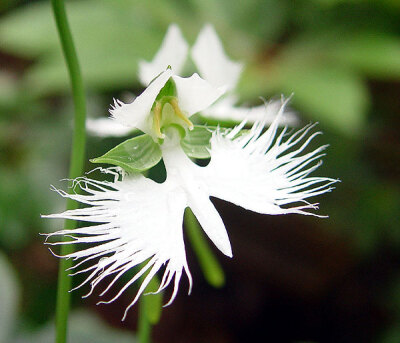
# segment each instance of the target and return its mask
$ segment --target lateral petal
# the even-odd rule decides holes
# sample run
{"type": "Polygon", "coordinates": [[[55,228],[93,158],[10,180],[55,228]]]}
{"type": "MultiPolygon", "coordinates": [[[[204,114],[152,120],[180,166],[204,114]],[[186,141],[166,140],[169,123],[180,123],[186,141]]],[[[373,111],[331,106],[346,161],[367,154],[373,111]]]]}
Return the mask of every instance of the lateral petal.
{"type": "Polygon", "coordinates": [[[242,63],[232,61],[226,56],[221,42],[212,25],[208,24],[203,27],[195,43],[191,50],[191,55],[202,77],[216,87],[220,87],[224,86],[229,90],[235,88],[241,73],[243,67],[242,63]]]}
{"type": "Polygon", "coordinates": [[[137,272],[108,303],[114,301],[132,284],[149,269],[150,271],[128,309],[135,303],[152,276],[159,270],[162,265],[166,265],[162,287],[166,287],[175,275],[174,289],[173,293],[175,296],[181,274],[184,270],[191,281],[186,259],[182,228],[183,213],[187,203],[186,194],[175,184],[167,181],[161,185],[139,174],[126,177],[123,181],[108,182],[91,180],[87,178],[80,178],[74,181],[86,194],[78,194],[70,195],[62,191],[58,191],[63,197],[70,198],[87,205],[88,207],[45,216],[47,218],[56,218],[69,219],[97,224],[85,226],[74,230],[62,230],[48,235],[48,238],[54,236],[68,236],[73,240],[50,243],[54,245],[87,243],[95,245],[88,247],[84,246],[80,249],[64,257],[82,261],[77,264],[72,268],[81,267],[77,273],[90,272],[86,279],[79,287],[90,282],[91,288],[89,295],[97,285],[104,279],[111,276],[110,282],[107,288],[103,291],[102,295],[106,293],[121,276],[133,268],[140,266],[137,272]],[[82,269],[82,264],[89,266],[82,269]]]}
{"type": "Polygon", "coordinates": [[[175,74],[180,74],[181,72],[187,57],[188,45],[179,28],[176,24],[171,24],[168,29],[160,48],[151,62],[143,61],[143,60],[139,62],[139,79],[144,86],[147,86],[152,80],[169,66],[170,66],[175,74]]]}
{"type": "Polygon", "coordinates": [[[239,130],[243,127],[243,123],[226,135],[217,130],[212,136],[210,153],[211,160],[208,166],[204,168],[204,179],[208,184],[210,195],[229,201],[246,209],[265,214],[283,214],[287,213],[314,214],[304,210],[308,209],[316,209],[318,205],[307,202],[307,198],[331,191],[330,185],[338,181],[324,177],[313,177],[309,176],[321,163],[313,163],[322,157],[325,146],[320,147],[307,154],[302,153],[306,146],[318,133],[306,137],[313,126],[309,126],[296,132],[286,139],[286,128],[277,136],[277,130],[283,111],[283,106],[278,116],[267,130],[263,134],[264,122],[256,122],[248,132],[238,136],[239,130]]]}
{"type": "Polygon", "coordinates": [[[216,101],[225,91],[224,87],[216,88],[202,78],[196,73],[191,76],[192,77],[184,78],[175,75],[171,78],[175,81],[178,98],[180,108],[184,111],[187,116],[190,116],[205,109],[216,101]]]}

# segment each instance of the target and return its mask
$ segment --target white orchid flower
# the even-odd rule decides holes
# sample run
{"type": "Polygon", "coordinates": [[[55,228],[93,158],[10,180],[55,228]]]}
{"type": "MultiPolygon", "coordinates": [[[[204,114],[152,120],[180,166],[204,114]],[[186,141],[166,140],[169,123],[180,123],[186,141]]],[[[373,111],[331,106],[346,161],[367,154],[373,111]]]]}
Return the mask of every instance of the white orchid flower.
{"type": "MultiPolygon", "coordinates": [[[[137,274],[131,278],[109,302],[113,301],[142,276],[143,280],[134,299],[127,308],[124,315],[136,302],[160,268],[165,267],[158,292],[163,290],[173,281],[172,295],[167,305],[173,301],[177,293],[181,277],[184,272],[189,280],[189,294],[191,289],[192,281],[186,258],[182,224],[185,207],[190,207],[207,235],[223,254],[232,258],[231,245],[223,221],[210,200],[210,196],[226,200],[251,211],[272,215],[293,213],[315,215],[308,211],[317,209],[317,204],[308,202],[308,198],[330,191],[335,179],[309,176],[318,167],[325,145],[307,153],[303,152],[312,139],[320,133],[309,134],[312,124],[288,136],[286,129],[277,135],[277,131],[285,106],[281,106],[277,116],[269,128],[264,132],[265,121],[257,121],[249,131],[242,131],[245,121],[232,130],[224,131],[218,129],[212,133],[209,164],[205,167],[198,166],[189,159],[180,146],[180,136],[173,126],[167,128],[161,149],[167,176],[166,181],[160,184],[139,174],[126,175],[120,180],[116,177],[115,182],[98,181],[83,177],[74,181],[86,194],[68,194],[63,191],[58,191],[63,197],[72,199],[88,206],[82,208],[45,216],[49,218],[61,218],[86,222],[90,224],[73,230],[64,230],[48,235],[53,236],[59,235],[72,237],[71,241],[62,241],[54,244],[94,244],[63,257],[81,261],[72,268],[87,266],[76,273],[89,273],[86,279],[79,287],[90,282],[91,291],[104,279],[110,277],[110,283],[100,295],[104,295],[128,270],[138,266],[137,274]]],[[[126,109],[118,108],[117,112],[128,122],[146,129],[145,119],[136,120],[125,117],[126,109]]],[[[158,89],[172,72],[166,72],[149,86],[158,89]]],[[[143,100],[138,106],[144,117],[150,106],[150,100],[143,100]]],[[[151,90],[151,99],[155,98],[156,90],[151,90]]]]}
{"type": "MultiPolygon", "coordinates": [[[[219,97],[218,101],[195,109],[205,117],[217,120],[240,122],[245,119],[250,123],[262,120],[269,124],[275,119],[280,107],[280,100],[272,102],[268,108],[269,112],[266,115],[264,104],[254,107],[236,106],[237,96],[233,93],[243,69],[243,63],[230,60],[224,51],[222,44],[212,25],[206,24],[199,34],[196,41],[191,50],[191,57],[198,70],[201,77],[211,85],[220,90],[229,91],[225,97],[219,97]]],[[[143,60],[139,61],[139,79],[143,86],[148,87],[152,80],[169,67],[175,75],[181,75],[189,52],[188,46],[177,24],[171,24],[158,51],[152,61],[148,62],[143,60]]],[[[118,121],[112,123],[112,119],[92,119],[87,122],[87,129],[93,134],[99,136],[120,136],[131,133],[131,128],[118,121]],[[107,122],[109,126],[107,130],[107,122]]],[[[296,124],[297,120],[293,112],[286,111],[280,121],[281,125],[291,125],[296,124]]]]}

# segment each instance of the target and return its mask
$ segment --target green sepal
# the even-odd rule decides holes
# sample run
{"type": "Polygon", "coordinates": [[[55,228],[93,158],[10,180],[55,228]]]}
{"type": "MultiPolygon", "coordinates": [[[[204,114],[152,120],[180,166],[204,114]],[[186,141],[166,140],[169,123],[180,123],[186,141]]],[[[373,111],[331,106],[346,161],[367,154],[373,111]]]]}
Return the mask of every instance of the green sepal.
{"type": "Polygon", "coordinates": [[[89,160],[93,163],[105,163],[119,166],[129,173],[146,171],[156,165],[162,159],[162,153],[159,145],[155,142],[151,136],[147,134],[144,134],[125,141],[109,151],[100,157],[89,160]]]}
{"type": "Polygon", "coordinates": [[[181,146],[184,151],[189,157],[201,159],[206,159],[211,157],[209,151],[210,147],[210,140],[212,136],[212,132],[215,128],[211,129],[210,127],[195,125],[192,131],[187,130],[185,137],[181,141],[181,146]]]}
{"type": "MultiPolygon", "coordinates": [[[[200,159],[206,159],[210,158],[209,150],[211,147],[210,142],[213,132],[216,131],[218,127],[213,126],[195,125],[193,130],[187,130],[185,137],[181,141],[181,146],[185,153],[190,157],[200,159]]],[[[219,127],[218,130],[223,133],[229,130],[229,128],[223,128],[219,127]]],[[[241,130],[239,134],[246,130],[241,130]]]]}

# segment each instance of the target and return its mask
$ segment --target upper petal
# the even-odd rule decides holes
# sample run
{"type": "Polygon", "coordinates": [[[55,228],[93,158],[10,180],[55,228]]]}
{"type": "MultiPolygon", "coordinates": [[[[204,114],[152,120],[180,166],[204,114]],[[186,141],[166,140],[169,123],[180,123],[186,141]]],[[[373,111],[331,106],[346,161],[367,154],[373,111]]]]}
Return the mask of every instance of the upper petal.
{"type": "Polygon", "coordinates": [[[74,238],[71,240],[52,244],[71,244],[88,243],[92,246],[82,246],[76,251],[66,256],[81,261],[72,268],[76,268],[84,264],[88,265],[77,273],[89,272],[87,278],[79,287],[90,281],[91,291],[104,279],[111,276],[109,284],[101,296],[124,274],[136,266],[140,265],[140,270],[133,276],[127,282],[110,302],[117,298],[146,271],[150,272],[144,279],[136,296],[126,310],[134,304],[145,289],[150,280],[162,265],[166,266],[160,289],[166,288],[175,276],[173,296],[175,295],[182,272],[185,270],[191,282],[186,259],[182,229],[183,212],[188,203],[185,194],[174,184],[167,182],[159,184],[138,174],[122,181],[110,182],[104,182],[81,178],[75,181],[86,194],[79,194],[69,195],[62,191],[57,191],[63,196],[75,200],[89,206],[79,209],[66,211],[62,213],[45,216],[49,218],[59,218],[75,220],[97,224],[70,230],[62,230],[48,236],[60,235],[74,238]]]}
{"type": "Polygon", "coordinates": [[[191,76],[192,77],[184,78],[174,75],[173,79],[175,82],[180,109],[184,111],[187,116],[190,116],[205,109],[215,102],[226,90],[222,87],[218,88],[213,86],[208,82],[203,79],[196,73],[191,76]]]}
{"type": "Polygon", "coordinates": [[[217,35],[212,25],[206,24],[199,34],[197,39],[191,51],[191,55],[202,77],[212,84],[217,87],[225,86],[229,89],[233,89],[237,83],[241,73],[243,65],[240,63],[232,61],[226,56],[222,44],[217,35]]]}
{"type": "Polygon", "coordinates": [[[144,86],[147,86],[152,80],[170,65],[174,73],[179,74],[181,73],[183,67],[187,57],[188,45],[183,36],[179,28],[176,24],[171,24],[168,29],[160,48],[151,62],[143,61],[139,61],[139,79],[144,86]]]}
{"type": "Polygon", "coordinates": [[[110,112],[113,118],[119,123],[126,126],[139,129],[146,133],[151,133],[148,121],[148,116],[155,100],[160,91],[168,80],[173,75],[172,70],[168,69],[163,72],[155,79],[151,83],[131,104],[124,104],[122,101],[114,100],[114,104],[110,112]]]}
{"type": "Polygon", "coordinates": [[[244,123],[226,135],[216,130],[211,140],[211,160],[208,166],[203,169],[209,190],[211,195],[226,200],[250,210],[265,214],[277,214],[292,213],[313,214],[303,210],[316,208],[316,204],[307,203],[308,198],[331,190],[330,185],[337,181],[326,177],[312,177],[308,175],[321,165],[314,162],[323,156],[322,152],[326,146],[320,147],[305,155],[303,151],[308,144],[318,133],[314,133],[307,138],[311,125],[295,133],[287,139],[286,128],[277,136],[277,130],[280,118],[283,112],[283,107],[278,116],[267,131],[263,132],[264,122],[258,122],[254,124],[250,131],[242,135],[236,136],[244,123]]]}

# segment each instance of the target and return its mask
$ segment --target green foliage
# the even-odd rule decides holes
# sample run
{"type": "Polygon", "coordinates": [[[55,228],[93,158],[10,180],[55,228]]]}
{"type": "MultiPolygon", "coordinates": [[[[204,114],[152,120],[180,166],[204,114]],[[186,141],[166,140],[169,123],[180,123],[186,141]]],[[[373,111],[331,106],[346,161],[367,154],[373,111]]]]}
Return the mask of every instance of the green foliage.
{"type": "MultiPolygon", "coordinates": [[[[105,163],[115,165],[121,167],[128,172],[143,172],[155,166],[162,159],[162,153],[158,144],[147,133],[125,141],[109,151],[100,157],[89,160],[93,163],[105,163]]],[[[196,125],[192,131],[188,130],[185,136],[181,141],[181,145],[186,154],[190,157],[200,159],[205,159],[210,158],[209,150],[210,148],[210,141],[212,134],[212,128],[200,125],[196,125]]]]}
{"type": "MultiPolygon", "coordinates": [[[[294,106],[314,121],[318,121],[347,136],[357,135],[361,133],[365,127],[366,113],[369,106],[369,95],[365,83],[355,67],[350,69],[350,55],[345,55],[344,49],[340,50],[331,47],[331,43],[336,44],[331,39],[317,39],[307,36],[286,46],[274,60],[269,64],[257,66],[251,66],[241,85],[242,90],[247,96],[254,95],[260,88],[269,93],[277,93],[282,92],[286,95],[294,94],[293,99],[294,106]],[[347,56],[348,64],[343,63],[347,56]],[[338,63],[340,55],[342,59],[338,63]],[[330,48],[324,46],[322,42],[330,48]],[[338,51],[335,56],[334,52],[338,51]]],[[[346,48],[351,49],[351,43],[349,39],[348,44],[342,43],[346,48]]],[[[357,59],[353,57],[353,62],[357,59]]]]}
{"type": "MultiPolygon", "coordinates": [[[[103,89],[111,89],[115,85],[129,87],[135,82],[137,69],[137,62],[139,58],[148,58],[156,51],[164,31],[154,26],[154,20],[145,9],[131,10],[132,3],[128,1],[122,2],[89,0],[70,2],[66,4],[86,85],[92,88],[103,89]]],[[[38,60],[25,76],[24,81],[24,86],[35,94],[40,95],[66,90],[69,84],[53,20],[50,14],[49,2],[40,2],[23,8],[1,21],[0,28],[0,38],[1,46],[13,53],[28,58],[38,58],[38,60]]]]}
{"type": "Polygon", "coordinates": [[[142,172],[147,170],[156,165],[161,160],[162,154],[161,150],[158,144],[154,142],[153,138],[150,135],[144,134],[125,141],[109,151],[100,157],[89,160],[93,163],[106,163],[118,166],[122,168],[129,173],[142,172]]]}
{"type": "Polygon", "coordinates": [[[362,73],[368,77],[375,78],[399,79],[400,75],[400,41],[398,37],[390,34],[375,32],[358,32],[340,38],[330,46],[329,53],[331,57],[337,64],[352,68],[362,73]]]}
{"type": "Polygon", "coordinates": [[[350,136],[359,134],[363,131],[365,124],[365,115],[368,102],[368,96],[367,91],[363,83],[358,76],[340,69],[322,66],[322,67],[317,66],[306,68],[300,65],[280,70],[283,73],[281,87],[286,90],[286,95],[291,90],[294,94],[293,102],[295,107],[309,114],[313,121],[320,121],[342,133],[350,136]]]}

